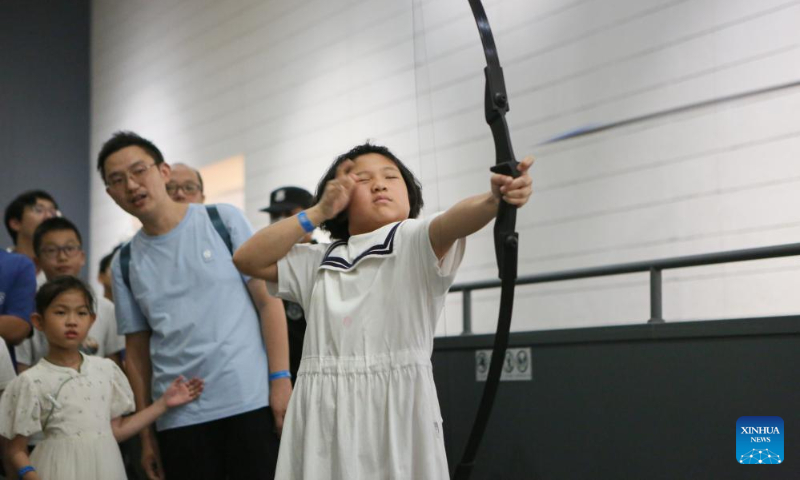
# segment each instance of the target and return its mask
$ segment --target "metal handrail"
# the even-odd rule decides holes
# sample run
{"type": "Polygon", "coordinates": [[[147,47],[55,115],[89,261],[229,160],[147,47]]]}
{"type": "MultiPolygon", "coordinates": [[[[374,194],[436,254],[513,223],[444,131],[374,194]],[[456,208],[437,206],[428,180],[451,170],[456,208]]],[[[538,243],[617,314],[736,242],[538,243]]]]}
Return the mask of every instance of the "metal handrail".
{"type": "MultiPolygon", "coordinates": [[[[800,256],[800,243],[781,245],[694,255],[586,268],[522,276],[517,279],[516,285],[523,285],[554,282],[635,273],[650,272],[650,302],[651,316],[647,323],[663,323],[662,306],[662,278],[661,274],[663,270],[756,260],[794,256],[800,256]]],[[[502,283],[498,280],[483,280],[452,285],[449,292],[463,292],[462,302],[463,306],[463,335],[472,334],[471,301],[471,292],[477,290],[499,288],[502,283]]]]}

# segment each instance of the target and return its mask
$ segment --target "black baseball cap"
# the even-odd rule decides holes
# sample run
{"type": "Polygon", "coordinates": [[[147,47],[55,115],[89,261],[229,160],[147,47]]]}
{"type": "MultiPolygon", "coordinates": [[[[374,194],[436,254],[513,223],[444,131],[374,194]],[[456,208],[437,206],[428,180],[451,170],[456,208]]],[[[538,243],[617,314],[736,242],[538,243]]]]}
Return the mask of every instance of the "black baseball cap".
{"type": "Polygon", "coordinates": [[[271,214],[280,214],[288,212],[298,207],[305,209],[311,207],[313,203],[313,198],[312,194],[303,188],[291,186],[282,187],[272,191],[270,195],[270,206],[259,210],[271,214]]]}

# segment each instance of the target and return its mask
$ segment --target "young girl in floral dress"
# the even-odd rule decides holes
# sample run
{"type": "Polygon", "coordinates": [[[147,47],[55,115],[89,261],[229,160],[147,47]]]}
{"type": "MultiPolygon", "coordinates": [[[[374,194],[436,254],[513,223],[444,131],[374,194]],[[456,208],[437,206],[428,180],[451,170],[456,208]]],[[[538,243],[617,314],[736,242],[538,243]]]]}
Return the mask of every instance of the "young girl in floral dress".
{"type": "Polygon", "coordinates": [[[0,435],[8,439],[8,456],[19,478],[26,480],[124,480],[126,476],[118,443],[134,435],[169,409],[191,402],[201,394],[204,382],[196,378],[186,382],[181,376],[173,382],[163,396],[146,409],[131,416],[122,417],[134,410],[133,394],[126,377],[112,360],[82,354],[79,349],[95,319],[93,294],[79,278],[65,276],[57,278],[40,287],[36,297],[36,313],[31,317],[35,327],[45,333],[50,350],[45,357],[10,383],[0,400],[0,435]],[[44,440],[28,455],[28,437],[38,432],[44,432],[44,440]]]}

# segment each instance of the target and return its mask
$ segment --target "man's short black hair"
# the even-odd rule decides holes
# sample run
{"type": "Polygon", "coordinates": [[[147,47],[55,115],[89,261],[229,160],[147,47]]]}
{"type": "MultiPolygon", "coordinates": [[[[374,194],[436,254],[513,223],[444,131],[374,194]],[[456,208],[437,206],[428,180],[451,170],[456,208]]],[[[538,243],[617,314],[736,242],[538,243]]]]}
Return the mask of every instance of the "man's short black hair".
{"type": "Polygon", "coordinates": [[[88,285],[78,278],[71,276],[59,276],[54,279],[49,281],[40,287],[35,297],[36,309],[37,313],[43,316],[45,311],[54,300],[62,293],[72,290],[76,290],[82,293],[85,297],[90,313],[95,314],[96,311],[94,295],[88,285]]]}
{"type": "Polygon", "coordinates": [[[156,165],[163,163],[164,159],[162,153],[151,141],[146,139],[131,131],[116,131],[109,140],[104,143],[98,155],[97,169],[105,183],[105,171],[104,166],[105,162],[109,156],[124,148],[131,146],[137,146],[141,148],[154,160],[156,165]]]}
{"type": "Polygon", "coordinates": [[[4,218],[6,228],[15,245],[17,242],[17,232],[12,229],[9,222],[13,219],[21,221],[25,208],[35,206],[38,200],[46,200],[52,202],[58,210],[58,205],[50,194],[42,190],[31,190],[23,193],[16,197],[6,208],[4,218]]]}
{"type": "Polygon", "coordinates": [[[99,272],[102,273],[106,271],[110,266],[114,256],[118,250],[122,247],[122,244],[118,244],[120,245],[115,246],[111,252],[103,257],[100,261],[99,266],[99,272]]]}
{"type": "MultiPolygon", "coordinates": [[[[422,188],[420,183],[409,169],[385,146],[374,145],[367,142],[353,148],[347,152],[337,157],[331,166],[319,182],[313,204],[317,204],[321,199],[327,183],[336,177],[336,171],[339,165],[348,159],[353,160],[362,155],[370,153],[377,153],[387,158],[397,166],[406,185],[408,193],[408,198],[410,207],[409,218],[417,218],[424,204],[422,196],[422,188]]],[[[350,237],[349,228],[349,221],[346,208],[332,219],[323,222],[320,226],[329,232],[334,239],[346,240],[350,237]]]]}
{"type": "Polygon", "coordinates": [[[77,227],[68,219],[61,217],[55,217],[43,221],[36,229],[33,238],[33,244],[34,252],[38,258],[40,254],[40,250],[43,238],[48,233],[54,231],[59,231],[70,230],[74,232],[81,246],[82,246],[82,237],[77,227]]]}

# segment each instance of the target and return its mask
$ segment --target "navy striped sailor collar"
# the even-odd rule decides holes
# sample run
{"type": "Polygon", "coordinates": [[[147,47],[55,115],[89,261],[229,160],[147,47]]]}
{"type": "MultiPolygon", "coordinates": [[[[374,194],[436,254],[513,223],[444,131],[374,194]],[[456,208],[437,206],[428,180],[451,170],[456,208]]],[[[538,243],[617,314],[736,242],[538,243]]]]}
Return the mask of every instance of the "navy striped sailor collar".
{"type": "Polygon", "coordinates": [[[394,256],[396,251],[395,246],[396,233],[402,221],[387,225],[369,233],[351,236],[347,241],[342,240],[332,243],[328,248],[318,268],[342,271],[350,271],[367,258],[383,258],[394,256]]]}

